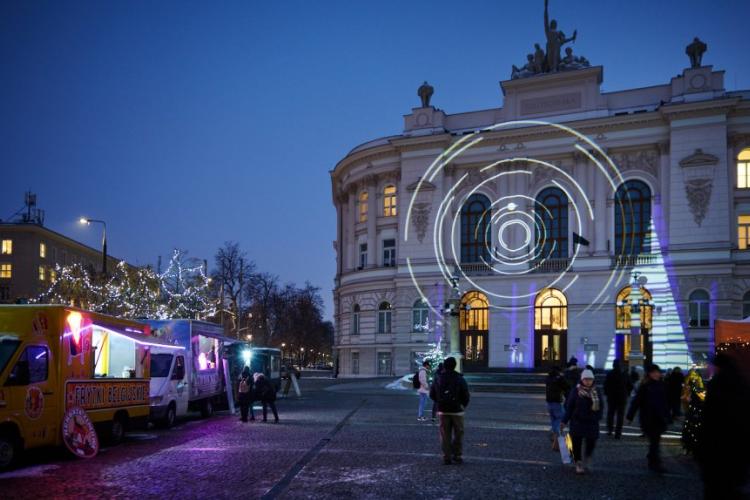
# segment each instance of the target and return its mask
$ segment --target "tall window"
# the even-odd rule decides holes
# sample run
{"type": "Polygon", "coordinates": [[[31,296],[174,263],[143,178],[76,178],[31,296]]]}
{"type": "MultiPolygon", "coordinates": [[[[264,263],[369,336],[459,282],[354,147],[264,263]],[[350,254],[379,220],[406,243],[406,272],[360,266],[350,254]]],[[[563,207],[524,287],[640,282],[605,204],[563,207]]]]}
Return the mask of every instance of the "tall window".
{"type": "Polygon", "coordinates": [[[0,254],[5,255],[11,255],[12,253],[13,245],[13,241],[9,239],[6,239],[1,241],[0,254]]]}
{"type": "Polygon", "coordinates": [[[51,283],[55,283],[55,282],[57,278],[57,274],[55,270],[54,269],[50,269],[49,272],[49,278],[51,283]]]}
{"type": "Polygon", "coordinates": [[[420,298],[413,304],[412,315],[412,331],[426,333],[429,329],[429,309],[428,305],[424,300],[420,298]]]}
{"type": "Polygon", "coordinates": [[[364,269],[367,265],[367,243],[363,243],[359,245],[359,267],[360,269],[364,269]]]}
{"type": "Polygon", "coordinates": [[[392,185],[384,187],[384,199],[383,203],[384,211],[384,216],[388,217],[397,215],[397,209],[396,204],[397,200],[396,195],[396,187],[392,185]]]}
{"type": "Polygon", "coordinates": [[[650,252],[650,239],[649,228],[651,217],[651,190],[644,182],[637,180],[630,180],[621,185],[617,190],[615,197],[615,255],[636,255],[642,253],[650,252]]]}
{"type": "Polygon", "coordinates": [[[741,250],[747,250],[749,246],[750,240],[750,215],[739,215],[738,218],[738,248],[741,250]]]}
{"type": "Polygon", "coordinates": [[[38,269],[38,277],[40,281],[44,281],[46,276],[46,271],[44,266],[39,266],[38,269]]]}
{"type": "Polygon", "coordinates": [[[380,376],[390,376],[392,372],[391,352],[377,352],[377,374],[380,376]]]}
{"type": "Polygon", "coordinates": [[[750,147],[740,152],[737,159],[737,187],[741,189],[750,188],[750,147]]]}
{"type": "Polygon", "coordinates": [[[536,224],[536,240],[541,249],[539,256],[543,258],[566,258],[568,254],[568,200],[566,195],[559,187],[549,187],[540,192],[536,199],[537,221],[541,223],[536,224]]]}
{"type": "Polygon", "coordinates": [[[40,258],[46,258],[46,245],[44,242],[40,242],[39,247],[39,254],[40,258]]]}
{"type": "Polygon", "coordinates": [[[472,291],[465,294],[462,299],[459,314],[460,331],[488,331],[488,301],[486,295],[480,292],[472,291]]]}
{"type": "Polygon", "coordinates": [[[383,265],[386,267],[395,267],[396,263],[396,248],[395,239],[387,239],[383,241],[383,265]]]}
{"type": "Polygon", "coordinates": [[[10,279],[12,276],[12,264],[6,263],[0,263],[0,278],[10,279]]]}
{"type": "Polygon", "coordinates": [[[358,304],[354,304],[352,311],[352,315],[351,334],[354,335],[358,335],[360,331],[360,307],[358,304]]]}
{"type": "Polygon", "coordinates": [[[489,250],[491,243],[490,227],[491,217],[490,204],[489,200],[486,196],[479,194],[473,194],[468,199],[461,209],[461,262],[468,263],[472,263],[484,261],[489,263],[489,250]]]}
{"type": "Polygon", "coordinates": [[[353,375],[358,375],[360,370],[359,369],[359,352],[352,352],[351,355],[351,371],[353,375]]]}
{"type": "Polygon", "coordinates": [[[565,296],[561,291],[551,288],[547,288],[539,293],[535,300],[535,330],[567,330],[567,300],[565,296]]]}
{"type": "MultiPolygon", "coordinates": [[[[628,285],[618,293],[616,301],[616,328],[622,330],[631,328],[632,303],[630,296],[632,288],[628,285]]],[[[653,307],[640,307],[640,320],[642,328],[652,329],[653,307]]],[[[639,304],[644,305],[646,301],[652,304],[652,295],[647,289],[642,287],[640,290],[640,296],[639,304]]]]}
{"type": "Polygon", "coordinates": [[[705,328],[709,327],[709,303],[710,299],[709,294],[706,290],[699,289],[692,292],[689,297],[689,326],[697,328],[705,328]]]}
{"type": "Polygon", "coordinates": [[[742,318],[744,319],[750,317],[750,290],[743,295],[742,304],[742,318]]]}
{"type": "Polygon", "coordinates": [[[378,311],[378,333],[391,333],[392,317],[392,312],[390,303],[386,302],[382,302],[379,306],[378,311]]]}
{"type": "Polygon", "coordinates": [[[368,191],[364,191],[360,193],[358,200],[359,208],[359,222],[362,223],[367,221],[368,213],[368,191]]]}

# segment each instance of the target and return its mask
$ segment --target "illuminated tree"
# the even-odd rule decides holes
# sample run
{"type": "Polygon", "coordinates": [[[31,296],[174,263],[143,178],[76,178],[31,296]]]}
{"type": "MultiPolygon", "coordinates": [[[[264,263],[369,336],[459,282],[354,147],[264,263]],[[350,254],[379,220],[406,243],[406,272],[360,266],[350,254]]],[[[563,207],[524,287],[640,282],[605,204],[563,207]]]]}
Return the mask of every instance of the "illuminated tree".
{"type": "Polygon", "coordinates": [[[211,279],[205,273],[205,264],[197,259],[187,258],[187,251],[175,249],[166,271],[159,276],[161,284],[161,301],[163,308],[158,312],[162,318],[181,318],[204,319],[216,315],[216,300],[213,299],[210,288],[211,279]]]}

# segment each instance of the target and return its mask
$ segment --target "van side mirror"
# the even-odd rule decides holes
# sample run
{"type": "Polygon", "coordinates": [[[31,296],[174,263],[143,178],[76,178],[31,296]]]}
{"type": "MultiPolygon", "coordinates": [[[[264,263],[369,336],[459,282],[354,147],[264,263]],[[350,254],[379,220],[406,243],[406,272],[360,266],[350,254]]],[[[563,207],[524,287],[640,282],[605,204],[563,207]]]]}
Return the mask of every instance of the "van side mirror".
{"type": "Polygon", "coordinates": [[[185,374],[185,369],[184,365],[175,365],[171,379],[172,380],[181,380],[184,378],[185,374]]]}
{"type": "Polygon", "coordinates": [[[29,362],[26,360],[19,360],[14,367],[7,380],[6,385],[16,385],[20,386],[24,385],[28,385],[30,381],[30,375],[29,362]]]}

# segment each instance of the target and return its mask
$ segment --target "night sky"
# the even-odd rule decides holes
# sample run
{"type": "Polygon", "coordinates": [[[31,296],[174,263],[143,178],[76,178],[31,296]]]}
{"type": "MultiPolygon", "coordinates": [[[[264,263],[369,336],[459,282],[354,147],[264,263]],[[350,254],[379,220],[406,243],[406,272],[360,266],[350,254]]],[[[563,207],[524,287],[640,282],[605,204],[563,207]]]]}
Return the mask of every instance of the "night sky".
{"type": "MultiPolygon", "coordinates": [[[[24,191],[36,191],[48,227],[98,248],[100,228],[79,226],[81,215],[107,220],[110,253],[136,264],[155,264],[159,254],[167,258],[174,247],[187,249],[191,256],[212,260],[216,249],[226,240],[238,241],[260,269],[301,284],[307,280],[322,288],[329,319],[331,315],[336,223],[328,173],[346,153],[361,142],[402,132],[402,116],[420,103],[415,91],[425,78],[436,88],[432,103],[450,113],[498,107],[503,103],[497,81],[509,79],[511,64],[522,66],[535,41],[543,44],[543,1],[421,2],[388,1],[180,2],[127,1],[53,2],[0,2],[0,218],[6,219],[23,205],[24,191]]],[[[749,1],[551,1],[551,13],[566,34],[579,30],[574,52],[605,68],[603,91],[664,84],[689,65],[683,49],[697,34],[710,46],[702,61],[724,71],[727,90],[750,89],[750,39],[747,27],[750,11],[749,1]]]]}

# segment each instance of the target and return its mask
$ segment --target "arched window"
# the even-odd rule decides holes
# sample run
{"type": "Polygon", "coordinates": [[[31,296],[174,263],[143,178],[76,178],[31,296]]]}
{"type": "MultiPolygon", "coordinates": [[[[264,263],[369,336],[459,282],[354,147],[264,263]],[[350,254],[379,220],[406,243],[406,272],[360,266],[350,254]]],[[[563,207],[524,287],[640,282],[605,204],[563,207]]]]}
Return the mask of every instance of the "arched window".
{"type": "MultiPolygon", "coordinates": [[[[631,291],[631,287],[627,286],[618,293],[616,301],[616,328],[622,330],[631,328],[631,313],[632,306],[630,298],[631,291]]],[[[640,307],[640,317],[641,327],[650,330],[652,327],[653,307],[640,307]]],[[[647,301],[652,305],[652,294],[646,289],[641,287],[641,296],[638,304],[644,305],[647,301]]]]}
{"type": "Polygon", "coordinates": [[[461,302],[460,313],[460,331],[488,331],[488,301],[486,295],[480,292],[472,291],[464,295],[461,302]]]}
{"type": "Polygon", "coordinates": [[[383,199],[383,207],[384,211],[383,215],[387,217],[393,216],[397,216],[397,206],[396,187],[392,185],[389,185],[384,188],[383,199]]]}
{"type": "Polygon", "coordinates": [[[743,189],[750,188],[750,148],[746,148],[740,152],[737,158],[737,188],[743,189]]]}
{"type": "Polygon", "coordinates": [[[699,289],[692,292],[689,297],[689,326],[696,328],[709,328],[709,307],[710,297],[708,292],[701,289],[699,289]]]}
{"type": "Polygon", "coordinates": [[[750,317],[750,290],[743,295],[742,304],[742,318],[744,319],[750,317]]]}
{"type": "Polygon", "coordinates": [[[536,237],[537,244],[541,249],[537,248],[540,258],[566,258],[568,254],[568,200],[566,195],[560,188],[550,187],[541,191],[536,198],[535,208],[537,212],[536,237]]]}
{"type": "Polygon", "coordinates": [[[379,305],[378,312],[378,333],[391,333],[392,315],[391,304],[387,302],[383,302],[379,305]]]}
{"type": "Polygon", "coordinates": [[[567,330],[567,300],[565,296],[561,291],[552,288],[548,288],[538,293],[535,302],[535,330],[567,330]]]}
{"type": "Polygon", "coordinates": [[[615,255],[635,255],[650,252],[650,236],[649,229],[651,218],[651,191],[647,184],[638,180],[630,180],[621,185],[617,190],[615,197],[615,255]]]}
{"type": "Polygon", "coordinates": [[[368,215],[368,192],[364,191],[360,193],[358,198],[359,212],[359,222],[362,223],[367,221],[368,215]]]}
{"type": "Polygon", "coordinates": [[[489,263],[489,250],[491,243],[491,235],[489,234],[491,214],[489,200],[486,196],[479,194],[473,194],[468,199],[461,209],[461,262],[466,263],[471,263],[484,261],[489,263]]]}
{"type": "Polygon", "coordinates": [[[358,304],[354,304],[352,311],[352,316],[351,331],[352,335],[358,335],[360,331],[360,307],[358,304]]]}
{"type": "Polygon", "coordinates": [[[412,332],[423,332],[425,333],[429,331],[429,305],[421,298],[414,302],[412,312],[413,319],[412,320],[412,332]]]}

